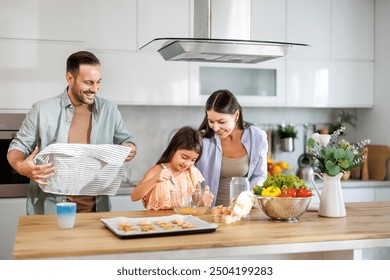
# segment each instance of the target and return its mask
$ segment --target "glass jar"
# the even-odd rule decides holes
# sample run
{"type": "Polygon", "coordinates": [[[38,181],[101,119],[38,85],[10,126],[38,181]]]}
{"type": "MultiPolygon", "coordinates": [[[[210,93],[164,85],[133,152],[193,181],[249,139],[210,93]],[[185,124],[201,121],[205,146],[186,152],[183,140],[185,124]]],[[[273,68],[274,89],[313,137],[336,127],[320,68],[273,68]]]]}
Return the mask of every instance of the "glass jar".
{"type": "Polygon", "coordinates": [[[234,198],[237,198],[241,192],[245,191],[250,190],[250,186],[249,181],[247,177],[232,177],[230,184],[230,197],[229,195],[230,201],[234,198]]]}

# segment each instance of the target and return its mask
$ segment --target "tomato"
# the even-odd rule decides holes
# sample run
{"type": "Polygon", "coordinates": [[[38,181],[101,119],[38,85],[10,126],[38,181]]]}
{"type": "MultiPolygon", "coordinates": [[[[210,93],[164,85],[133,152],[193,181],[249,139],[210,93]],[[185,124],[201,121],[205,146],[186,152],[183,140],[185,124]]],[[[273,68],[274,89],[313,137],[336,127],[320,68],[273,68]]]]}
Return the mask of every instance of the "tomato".
{"type": "Polygon", "coordinates": [[[304,188],[303,189],[302,187],[298,189],[296,196],[299,197],[311,197],[312,195],[312,191],[310,189],[304,188]]]}
{"type": "Polygon", "coordinates": [[[295,197],[297,193],[297,190],[296,189],[286,188],[282,188],[281,191],[281,195],[280,193],[279,197],[295,197]]]}

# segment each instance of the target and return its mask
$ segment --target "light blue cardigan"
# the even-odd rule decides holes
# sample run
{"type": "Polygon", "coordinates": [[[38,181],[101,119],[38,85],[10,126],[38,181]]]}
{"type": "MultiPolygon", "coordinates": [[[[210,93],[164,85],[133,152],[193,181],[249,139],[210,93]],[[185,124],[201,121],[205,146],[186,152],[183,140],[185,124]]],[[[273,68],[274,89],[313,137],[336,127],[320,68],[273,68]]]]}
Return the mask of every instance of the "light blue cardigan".
{"type": "MultiPolygon", "coordinates": [[[[248,154],[250,163],[247,177],[250,182],[251,189],[255,184],[262,185],[267,177],[267,155],[268,149],[267,134],[262,130],[252,125],[244,129],[241,140],[248,154]]],[[[196,165],[206,180],[201,184],[204,186],[208,185],[212,193],[215,195],[213,205],[215,205],[216,199],[216,195],[218,192],[220,178],[222,157],[222,151],[221,142],[218,136],[215,135],[211,138],[203,138],[203,150],[202,155],[196,165]]]]}

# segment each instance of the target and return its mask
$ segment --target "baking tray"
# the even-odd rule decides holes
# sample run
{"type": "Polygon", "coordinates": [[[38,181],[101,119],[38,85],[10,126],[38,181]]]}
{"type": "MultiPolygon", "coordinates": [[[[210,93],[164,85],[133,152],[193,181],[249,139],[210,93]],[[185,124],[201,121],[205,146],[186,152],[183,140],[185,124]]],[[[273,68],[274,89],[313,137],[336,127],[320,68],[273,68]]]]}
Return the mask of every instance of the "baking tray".
{"type": "Polygon", "coordinates": [[[134,218],[118,217],[107,219],[101,219],[101,222],[114,234],[118,237],[123,239],[134,238],[140,238],[162,236],[180,235],[191,234],[208,233],[216,231],[218,226],[215,224],[209,223],[191,215],[182,215],[174,214],[176,215],[154,217],[134,218]],[[136,231],[126,231],[118,229],[119,223],[124,223],[131,224],[136,231]],[[138,223],[146,223],[152,224],[155,230],[143,232],[138,223]],[[173,221],[185,222],[195,226],[192,228],[184,228],[172,222],[173,221]],[[171,229],[165,229],[157,224],[155,224],[163,221],[175,227],[171,229]]]}

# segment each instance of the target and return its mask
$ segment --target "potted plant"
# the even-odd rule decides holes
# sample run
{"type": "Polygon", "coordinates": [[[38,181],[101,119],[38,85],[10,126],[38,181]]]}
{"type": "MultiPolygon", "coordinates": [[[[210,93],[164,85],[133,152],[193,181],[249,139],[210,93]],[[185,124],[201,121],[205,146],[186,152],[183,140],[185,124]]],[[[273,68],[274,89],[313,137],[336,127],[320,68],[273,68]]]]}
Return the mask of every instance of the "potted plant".
{"type": "Polygon", "coordinates": [[[278,126],[278,133],[281,140],[281,150],[284,151],[293,152],[294,150],[294,140],[297,136],[298,133],[293,124],[287,124],[287,125],[283,123],[283,124],[278,126]]]}
{"type": "Polygon", "coordinates": [[[318,169],[320,173],[313,173],[318,177],[323,180],[323,189],[321,195],[315,182],[311,178],[311,181],[315,188],[320,198],[320,205],[318,213],[320,216],[333,217],[342,217],[346,215],[345,207],[341,189],[341,184],[340,182],[342,175],[357,167],[362,166],[366,159],[367,155],[361,149],[372,141],[369,139],[364,140],[352,145],[344,139],[338,140],[338,136],[346,129],[342,127],[330,135],[314,133],[307,141],[307,152],[313,156],[315,165],[318,169]]]}
{"type": "MultiPolygon", "coordinates": [[[[356,128],[355,121],[357,121],[357,117],[354,115],[350,114],[350,113],[343,110],[339,113],[338,117],[338,121],[329,125],[329,134],[333,134],[334,132],[338,130],[342,127],[345,127],[345,124],[349,124],[350,125],[354,128],[356,128]]],[[[342,131],[341,134],[343,133],[342,131]]]]}

